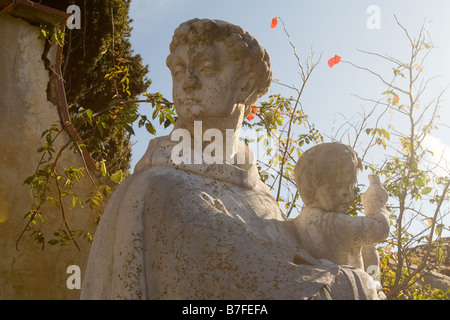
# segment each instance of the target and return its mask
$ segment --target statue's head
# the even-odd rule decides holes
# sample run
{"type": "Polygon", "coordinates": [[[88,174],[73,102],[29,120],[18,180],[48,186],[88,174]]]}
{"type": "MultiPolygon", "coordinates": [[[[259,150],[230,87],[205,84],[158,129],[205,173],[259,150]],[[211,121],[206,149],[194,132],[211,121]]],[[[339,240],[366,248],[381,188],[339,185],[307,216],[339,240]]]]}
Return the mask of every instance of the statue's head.
{"type": "Polygon", "coordinates": [[[240,112],[246,117],[249,113],[252,105],[256,100],[267,92],[271,82],[272,74],[269,55],[254,38],[240,27],[224,21],[204,19],[194,19],[183,23],[176,29],[170,47],[170,53],[167,59],[167,65],[171,71],[173,79],[173,99],[179,117],[192,120],[200,120],[213,117],[223,119],[240,112]]]}
{"type": "Polygon", "coordinates": [[[304,152],[296,164],[294,171],[294,178],[300,195],[303,201],[306,206],[320,208],[327,211],[342,212],[346,212],[354,199],[354,190],[357,178],[358,172],[362,167],[362,163],[357,154],[351,147],[338,142],[332,143],[323,143],[313,147],[304,152]]]}

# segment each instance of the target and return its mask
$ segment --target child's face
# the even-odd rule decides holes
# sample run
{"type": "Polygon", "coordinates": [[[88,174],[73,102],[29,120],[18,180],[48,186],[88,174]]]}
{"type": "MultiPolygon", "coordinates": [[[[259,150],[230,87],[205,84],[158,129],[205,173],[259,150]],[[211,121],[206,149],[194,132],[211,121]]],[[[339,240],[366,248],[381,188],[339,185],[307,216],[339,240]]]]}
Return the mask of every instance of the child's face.
{"type": "Polygon", "coordinates": [[[339,181],[332,184],[328,184],[320,186],[316,189],[316,197],[318,204],[320,208],[326,211],[331,211],[336,212],[345,213],[353,202],[355,196],[354,192],[356,180],[356,174],[343,174],[339,181]]]}

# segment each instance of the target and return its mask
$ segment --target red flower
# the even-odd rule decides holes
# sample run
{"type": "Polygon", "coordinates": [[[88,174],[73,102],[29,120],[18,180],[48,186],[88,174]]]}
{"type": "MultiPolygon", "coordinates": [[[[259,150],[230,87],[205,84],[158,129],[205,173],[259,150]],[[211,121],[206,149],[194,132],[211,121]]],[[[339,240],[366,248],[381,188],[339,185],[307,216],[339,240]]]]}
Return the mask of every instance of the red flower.
{"type": "Polygon", "coordinates": [[[254,119],[254,114],[256,114],[258,109],[256,108],[258,107],[252,106],[251,108],[252,110],[248,117],[247,116],[248,121],[250,121],[254,119]]]}
{"type": "Polygon", "coordinates": [[[396,105],[399,101],[399,97],[396,93],[395,95],[393,103],[393,105],[396,105]]]}
{"type": "Polygon", "coordinates": [[[335,56],[329,59],[328,62],[329,67],[331,68],[336,64],[337,64],[341,61],[341,57],[337,55],[335,55],[335,56]]]}
{"type": "Polygon", "coordinates": [[[278,21],[277,22],[277,17],[276,17],[272,19],[271,25],[271,29],[272,29],[276,28],[278,21]]]}

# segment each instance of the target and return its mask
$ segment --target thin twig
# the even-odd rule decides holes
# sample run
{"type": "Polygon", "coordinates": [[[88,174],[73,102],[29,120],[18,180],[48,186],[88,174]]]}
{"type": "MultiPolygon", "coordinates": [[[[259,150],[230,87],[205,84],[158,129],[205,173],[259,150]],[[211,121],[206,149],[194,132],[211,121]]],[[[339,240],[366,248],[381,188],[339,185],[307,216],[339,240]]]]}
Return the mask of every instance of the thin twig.
{"type": "Polygon", "coordinates": [[[59,184],[58,179],[58,175],[55,169],[53,170],[55,182],[58,192],[59,203],[61,211],[63,221],[62,222],[66,228],[74,243],[78,250],[79,251],[81,251],[79,246],[74,237],[69,227],[66,219],[64,206],[62,201],[62,197],[61,195],[62,193],[59,184]]]}

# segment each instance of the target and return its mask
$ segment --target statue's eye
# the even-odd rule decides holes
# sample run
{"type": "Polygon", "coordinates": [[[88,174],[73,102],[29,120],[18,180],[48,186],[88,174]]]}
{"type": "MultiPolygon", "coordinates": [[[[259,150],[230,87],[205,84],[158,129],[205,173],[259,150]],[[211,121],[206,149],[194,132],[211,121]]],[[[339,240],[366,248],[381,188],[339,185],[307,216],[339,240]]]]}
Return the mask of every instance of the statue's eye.
{"type": "Polygon", "coordinates": [[[178,65],[180,64],[176,65],[175,66],[173,70],[173,74],[176,76],[184,74],[186,72],[186,68],[182,65],[178,65]]]}
{"type": "Polygon", "coordinates": [[[211,74],[216,72],[217,71],[216,64],[214,62],[210,61],[205,61],[202,66],[201,69],[201,71],[207,74],[211,74]]]}

